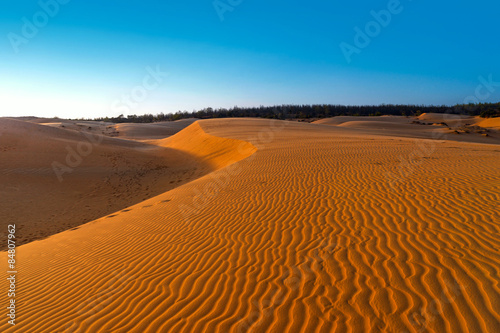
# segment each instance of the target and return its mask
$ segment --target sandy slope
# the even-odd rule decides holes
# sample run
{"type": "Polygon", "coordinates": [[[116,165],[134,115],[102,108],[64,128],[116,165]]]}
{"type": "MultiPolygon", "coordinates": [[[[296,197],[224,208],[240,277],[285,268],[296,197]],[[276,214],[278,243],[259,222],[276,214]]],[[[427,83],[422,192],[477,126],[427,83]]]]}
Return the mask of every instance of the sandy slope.
{"type": "MultiPolygon", "coordinates": [[[[213,171],[212,167],[188,153],[166,147],[156,147],[131,141],[109,138],[96,129],[89,129],[89,123],[81,126],[51,127],[22,121],[7,119],[0,119],[0,211],[2,215],[0,222],[0,235],[5,235],[8,223],[16,223],[18,227],[20,244],[45,237],[80,225],[142,201],[213,171]]],[[[1,246],[4,250],[6,245],[2,242],[1,246]]]]}
{"type": "MultiPolygon", "coordinates": [[[[500,332],[500,224],[498,210],[500,187],[500,146],[437,140],[418,140],[360,133],[360,129],[312,124],[245,119],[201,120],[168,140],[158,142],[170,147],[178,147],[219,170],[117,213],[51,237],[22,246],[18,250],[19,269],[22,275],[18,296],[19,323],[15,330],[2,321],[0,327],[1,332],[382,332],[500,332]]],[[[6,253],[1,253],[0,268],[5,271],[6,253]]],[[[6,295],[1,293],[0,304],[6,304],[6,295]]]]}

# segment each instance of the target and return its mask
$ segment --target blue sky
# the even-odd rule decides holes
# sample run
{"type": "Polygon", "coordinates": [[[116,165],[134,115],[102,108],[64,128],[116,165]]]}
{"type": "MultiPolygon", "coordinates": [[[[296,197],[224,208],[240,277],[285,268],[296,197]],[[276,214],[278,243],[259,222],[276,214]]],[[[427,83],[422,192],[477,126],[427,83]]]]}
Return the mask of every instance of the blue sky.
{"type": "Polygon", "coordinates": [[[499,3],[491,0],[466,1],[394,0],[328,1],[324,0],[298,1],[228,0],[142,1],[46,0],[39,1],[7,0],[0,12],[0,116],[35,115],[39,116],[82,117],[117,116],[121,114],[166,113],[210,107],[219,107],[325,103],[338,104],[380,104],[384,103],[437,104],[457,104],[472,96],[482,103],[500,101],[500,84],[476,94],[481,77],[500,83],[499,3]],[[356,26],[365,34],[367,25],[372,28],[367,45],[355,44],[356,26]],[[390,13],[390,22],[382,15],[382,24],[375,21],[372,11],[379,13],[383,10],[390,13]],[[358,50],[347,58],[340,47],[341,42],[358,50]],[[151,71],[161,72],[160,79],[152,82],[151,71]]]}

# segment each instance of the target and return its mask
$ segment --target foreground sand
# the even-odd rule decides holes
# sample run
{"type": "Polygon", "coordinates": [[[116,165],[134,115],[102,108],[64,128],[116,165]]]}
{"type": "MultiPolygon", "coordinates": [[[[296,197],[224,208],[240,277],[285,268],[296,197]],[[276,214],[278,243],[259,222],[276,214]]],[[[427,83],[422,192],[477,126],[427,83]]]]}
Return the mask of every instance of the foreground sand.
{"type": "MultiPolygon", "coordinates": [[[[18,248],[18,324],[15,329],[1,321],[1,332],[426,332],[500,332],[500,220],[498,212],[500,197],[500,149],[498,145],[448,141],[446,135],[430,140],[368,134],[347,127],[247,119],[201,120],[172,137],[153,143],[188,155],[215,171],[150,199],[82,226],[18,248]]],[[[0,255],[0,268],[5,271],[6,252],[0,255]]],[[[7,304],[6,294],[1,293],[0,304],[7,304]]]]}

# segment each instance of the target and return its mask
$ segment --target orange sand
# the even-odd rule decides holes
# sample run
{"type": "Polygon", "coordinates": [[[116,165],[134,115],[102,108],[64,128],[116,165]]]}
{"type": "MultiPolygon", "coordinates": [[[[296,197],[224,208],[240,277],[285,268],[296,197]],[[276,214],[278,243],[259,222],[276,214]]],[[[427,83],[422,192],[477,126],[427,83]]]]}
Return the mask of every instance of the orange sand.
{"type": "MultiPolygon", "coordinates": [[[[3,320],[0,325],[1,332],[409,332],[500,332],[500,219],[498,213],[500,197],[500,149],[498,145],[450,141],[451,135],[440,136],[438,140],[416,139],[427,125],[412,125],[404,130],[406,137],[397,137],[398,128],[373,129],[345,126],[248,119],[201,120],[168,139],[151,141],[150,149],[171,149],[181,161],[203,166],[212,171],[170,190],[75,229],[18,247],[18,325],[13,329],[3,320]]],[[[7,256],[4,251],[0,256],[0,269],[6,271],[7,256]]],[[[140,151],[142,146],[128,147],[130,141],[122,140],[125,149],[140,151]]],[[[35,166],[34,172],[42,167],[27,157],[24,163],[35,166]]],[[[120,139],[109,138],[109,147],[114,149],[120,139]]],[[[7,293],[0,293],[0,304],[7,304],[7,293]]],[[[47,135],[44,140],[61,134],[54,132],[47,135]]]]}
{"type": "Polygon", "coordinates": [[[431,139],[444,139],[454,141],[496,144],[500,144],[500,118],[483,119],[485,118],[448,114],[425,113],[417,117],[389,116],[367,117],[342,116],[317,120],[313,124],[341,127],[345,127],[362,134],[370,134],[412,138],[431,139]]]}

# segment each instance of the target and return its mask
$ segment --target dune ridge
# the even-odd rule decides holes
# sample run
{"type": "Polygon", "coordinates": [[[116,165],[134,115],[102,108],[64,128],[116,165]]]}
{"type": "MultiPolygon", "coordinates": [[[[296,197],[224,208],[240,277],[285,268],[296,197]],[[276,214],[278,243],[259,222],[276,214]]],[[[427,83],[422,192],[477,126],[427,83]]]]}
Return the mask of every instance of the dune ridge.
{"type": "MultiPolygon", "coordinates": [[[[202,156],[204,141],[212,150],[217,137],[235,141],[221,141],[223,151],[232,154],[241,145],[238,156],[255,148],[252,154],[233,163],[233,173],[225,171],[235,156],[226,157],[207,151],[218,170],[112,215],[18,248],[19,270],[24,276],[19,288],[19,325],[14,329],[1,322],[0,329],[5,332],[436,332],[495,332],[500,330],[500,272],[498,203],[500,199],[499,149],[496,145],[473,144],[464,145],[449,141],[421,141],[425,148],[418,146],[414,139],[363,135],[356,131],[312,124],[285,123],[279,128],[270,126],[267,120],[225,119],[198,121],[171,138],[158,143],[174,147],[181,141],[192,140],[185,145],[195,155],[202,156]],[[230,179],[212,195],[205,195],[208,204],[186,222],[179,207],[190,205],[203,188],[213,188],[218,176],[225,173],[230,179]],[[418,160],[406,164],[400,159],[413,155],[418,148],[425,151],[418,160]]],[[[0,256],[2,270],[7,259],[4,251],[0,256]]],[[[5,304],[6,296],[0,293],[0,302],[5,304]]]]}
{"type": "MultiPolygon", "coordinates": [[[[161,147],[121,138],[109,137],[107,131],[109,125],[96,122],[81,122],[64,123],[63,128],[59,122],[55,126],[0,117],[0,211],[2,215],[0,222],[0,236],[5,234],[8,224],[16,223],[18,227],[18,241],[19,245],[76,227],[164,192],[213,171],[212,166],[187,152],[167,147],[161,147]]],[[[183,126],[188,126],[190,122],[175,122],[167,130],[179,130],[183,126]]],[[[131,134],[144,134],[144,127],[140,126],[135,130],[129,126],[131,134]]],[[[157,125],[158,128],[167,128],[167,125],[157,125]]],[[[2,243],[2,250],[7,244],[2,243]]]]}
{"type": "Polygon", "coordinates": [[[159,146],[172,148],[180,151],[184,151],[210,164],[216,170],[227,166],[251,155],[258,149],[250,143],[245,141],[226,138],[217,137],[206,133],[197,121],[178,133],[168,138],[156,141],[152,141],[152,143],[159,146]]]}

